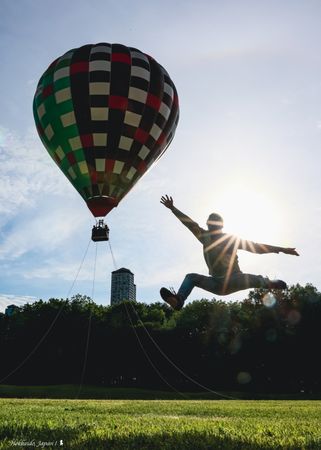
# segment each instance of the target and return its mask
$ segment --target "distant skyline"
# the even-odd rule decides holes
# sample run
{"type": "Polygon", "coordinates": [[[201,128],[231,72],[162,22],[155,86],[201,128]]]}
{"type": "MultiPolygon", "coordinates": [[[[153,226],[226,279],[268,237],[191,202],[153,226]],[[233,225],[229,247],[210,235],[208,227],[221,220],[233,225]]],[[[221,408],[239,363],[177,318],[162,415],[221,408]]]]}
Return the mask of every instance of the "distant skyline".
{"type": "MultiPolygon", "coordinates": [[[[38,80],[50,63],[69,49],[88,43],[117,42],[135,47],[151,55],[167,69],[177,88],[180,102],[180,120],[174,140],[157,164],[106,218],[110,231],[110,240],[117,267],[128,267],[135,275],[138,301],[149,302],[161,301],[158,290],[163,286],[177,288],[187,272],[207,273],[200,244],[159,201],[163,194],[172,195],[176,206],[204,227],[209,213],[216,211],[224,217],[226,231],[254,241],[297,248],[300,258],[283,255],[255,255],[239,251],[240,267],[245,272],[283,279],[290,285],[311,283],[321,290],[321,176],[321,86],[320,29],[321,3],[313,0],[303,2],[295,0],[261,2],[245,0],[185,2],[109,1],[22,1],[1,0],[0,9],[1,98],[0,129],[0,312],[10,303],[21,304],[39,299],[62,298],[79,293],[91,296],[98,304],[109,304],[111,272],[115,269],[108,243],[98,243],[94,289],[93,284],[95,243],[89,244],[93,219],[84,202],[50,158],[36,133],[32,112],[32,101],[38,80]],[[89,243],[88,252],[75,283],[75,278],[89,243]]],[[[195,288],[189,299],[212,298],[212,294],[195,288]]],[[[240,300],[246,297],[247,291],[222,298],[240,300]]]]}

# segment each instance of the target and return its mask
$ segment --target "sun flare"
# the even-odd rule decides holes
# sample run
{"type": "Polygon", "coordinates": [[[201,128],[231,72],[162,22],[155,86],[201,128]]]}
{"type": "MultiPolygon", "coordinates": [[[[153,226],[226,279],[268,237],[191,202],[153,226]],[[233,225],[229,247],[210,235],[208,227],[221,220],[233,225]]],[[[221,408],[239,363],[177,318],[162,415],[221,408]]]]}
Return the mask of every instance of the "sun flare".
{"type": "Polygon", "coordinates": [[[217,212],[223,216],[224,220],[224,231],[238,236],[241,238],[263,243],[275,244],[284,242],[285,238],[285,223],[284,212],[279,198],[273,193],[266,192],[259,187],[251,186],[251,188],[229,185],[228,189],[220,192],[212,199],[206,203],[208,213],[217,212]]]}

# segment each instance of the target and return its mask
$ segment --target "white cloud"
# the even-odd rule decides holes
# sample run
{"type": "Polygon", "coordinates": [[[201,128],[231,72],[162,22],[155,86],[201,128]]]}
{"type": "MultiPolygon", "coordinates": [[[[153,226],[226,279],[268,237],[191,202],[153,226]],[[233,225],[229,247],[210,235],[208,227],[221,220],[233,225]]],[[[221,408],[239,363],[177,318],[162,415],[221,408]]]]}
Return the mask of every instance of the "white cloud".
{"type": "Polygon", "coordinates": [[[32,296],[25,296],[9,294],[0,293],[0,312],[4,312],[7,306],[13,304],[17,306],[22,306],[27,303],[32,303],[37,300],[37,298],[32,296]]]}
{"type": "Polygon", "coordinates": [[[44,255],[63,247],[82,227],[86,221],[86,209],[78,208],[82,201],[47,153],[39,139],[33,132],[27,133],[23,139],[4,128],[0,128],[0,178],[2,183],[0,193],[0,261],[13,261],[30,252],[38,252],[44,255]]]}
{"type": "MultiPolygon", "coordinates": [[[[33,293],[35,289],[45,296],[52,285],[60,286],[66,281],[74,280],[91,231],[89,224],[90,214],[81,198],[48,155],[38,137],[32,132],[22,138],[4,128],[0,128],[0,176],[2,183],[0,194],[0,265],[2,289],[14,290],[15,286],[25,284],[25,294],[33,293]]],[[[80,280],[92,279],[92,275],[85,271],[80,274],[80,280]]],[[[11,304],[16,296],[2,298],[2,302],[5,306],[5,298],[11,304]]],[[[19,297],[22,299],[30,297],[19,297]]]]}
{"type": "Polygon", "coordinates": [[[31,217],[22,220],[17,218],[15,222],[11,227],[9,231],[4,234],[0,248],[0,260],[14,260],[29,252],[40,252],[47,254],[60,248],[64,248],[65,244],[75,233],[75,224],[80,227],[84,220],[84,215],[75,208],[71,211],[68,204],[64,205],[59,203],[54,211],[50,213],[50,204],[43,210],[35,212],[31,217]],[[68,220],[68,217],[72,217],[72,219],[68,220]]]}
{"type": "Polygon", "coordinates": [[[71,190],[68,186],[68,182],[64,178],[47,153],[39,139],[33,131],[28,132],[25,136],[21,137],[0,126],[0,177],[1,181],[0,200],[0,228],[4,224],[6,220],[21,211],[21,208],[34,206],[38,198],[44,194],[51,193],[58,195],[68,195],[71,190]]]}
{"type": "MultiPolygon", "coordinates": [[[[59,256],[55,257],[53,256],[41,262],[41,264],[36,264],[28,269],[23,274],[24,278],[33,280],[36,279],[54,279],[62,281],[62,280],[71,282],[77,278],[77,281],[86,281],[93,282],[94,272],[94,266],[95,264],[93,255],[87,255],[82,264],[82,258],[79,258],[79,261],[75,261],[75,255],[71,255],[71,259],[68,260],[64,257],[59,260],[59,256]]],[[[106,262],[103,258],[99,258],[96,262],[95,281],[100,282],[106,280],[106,262]]]]}

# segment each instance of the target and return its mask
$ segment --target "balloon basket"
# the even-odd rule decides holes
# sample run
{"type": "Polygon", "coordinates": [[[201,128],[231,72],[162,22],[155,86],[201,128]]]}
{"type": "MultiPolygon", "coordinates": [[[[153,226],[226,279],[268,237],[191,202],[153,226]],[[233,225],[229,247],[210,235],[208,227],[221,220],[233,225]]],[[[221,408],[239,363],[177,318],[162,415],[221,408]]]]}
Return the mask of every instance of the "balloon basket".
{"type": "Polygon", "coordinates": [[[107,241],[109,240],[109,229],[107,225],[107,223],[106,225],[102,219],[92,227],[92,239],[94,242],[107,241]]]}

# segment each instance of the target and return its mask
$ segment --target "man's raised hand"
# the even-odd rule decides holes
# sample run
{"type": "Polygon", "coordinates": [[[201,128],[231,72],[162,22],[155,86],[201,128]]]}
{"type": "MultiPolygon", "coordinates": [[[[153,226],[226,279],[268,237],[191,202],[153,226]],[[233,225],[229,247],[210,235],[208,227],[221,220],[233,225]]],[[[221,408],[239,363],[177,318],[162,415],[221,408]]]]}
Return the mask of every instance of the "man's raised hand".
{"type": "Polygon", "coordinates": [[[284,248],[283,250],[282,248],[282,252],[286,254],[292,255],[299,256],[299,255],[296,250],[295,248],[284,248]]]}
{"type": "Polygon", "coordinates": [[[162,195],[160,202],[166,207],[170,209],[172,209],[174,206],[172,197],[170,197],[167,195],[163,196],[162,195]]]}

